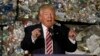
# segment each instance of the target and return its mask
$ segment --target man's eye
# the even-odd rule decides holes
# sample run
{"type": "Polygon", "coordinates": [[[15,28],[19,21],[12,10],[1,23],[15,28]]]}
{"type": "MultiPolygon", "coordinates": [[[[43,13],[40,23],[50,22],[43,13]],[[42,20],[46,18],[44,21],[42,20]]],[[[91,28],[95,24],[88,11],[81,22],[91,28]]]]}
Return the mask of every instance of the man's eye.
{"type": "Polygon", "coordinates": [[[50,15],[48,14],[43,14],[46,15],[50,15]]]}

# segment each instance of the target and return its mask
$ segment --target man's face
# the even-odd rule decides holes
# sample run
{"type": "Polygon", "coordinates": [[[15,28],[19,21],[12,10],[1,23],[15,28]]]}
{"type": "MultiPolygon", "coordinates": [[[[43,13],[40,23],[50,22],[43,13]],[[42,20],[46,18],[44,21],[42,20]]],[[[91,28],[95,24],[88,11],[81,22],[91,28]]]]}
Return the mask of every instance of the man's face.
{"type": "Polygon", "coordinates": [[[55,12],[49,9],[43,9],[45,10],[41,10],[40,13],[39,18],[40,22],[44,24],[45,26],[49,28],[50,27],[52,27],[55,22],[55,12]]]}

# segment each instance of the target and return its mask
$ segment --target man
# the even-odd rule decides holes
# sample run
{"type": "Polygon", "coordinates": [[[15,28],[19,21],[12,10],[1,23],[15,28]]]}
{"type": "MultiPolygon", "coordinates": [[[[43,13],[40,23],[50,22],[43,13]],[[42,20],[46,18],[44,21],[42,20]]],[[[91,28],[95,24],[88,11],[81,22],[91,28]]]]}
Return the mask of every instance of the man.
{"type": "Polygon", "coordinates": [[[55,11],[53,7],[53,6],[46,4],[45,4],[40,7],[38,15],[39,15],[39,19],[40,23],[35,25],[31,26],[25,28],[25,36],[22,42],[21,41],[21,45],[22,49],[27,50],[30,52],[28,53],[35,54],[65,54],[65,51],[70,52],[74,52],[76,50],[77,46],[77,44],[75,40],[76,35],[75,30],[74,32],[71,28],[71,30],[63,25],[57,24],[56,25],[55,18],[56,14],[55,16],[55,11]]]}

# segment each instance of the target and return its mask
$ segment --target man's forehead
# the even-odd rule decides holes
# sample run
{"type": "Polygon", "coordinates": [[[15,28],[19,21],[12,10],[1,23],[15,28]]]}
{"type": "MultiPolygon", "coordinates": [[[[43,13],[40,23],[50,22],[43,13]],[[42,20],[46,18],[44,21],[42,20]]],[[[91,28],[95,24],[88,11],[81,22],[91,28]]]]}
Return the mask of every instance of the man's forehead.
{"type": "Polygon", "coordinates": [[[41,9],[41,11],[53,11],[53,9],[51,8],[43,8],[45,9],[41,9]]]}
{"type": "Polygon", "coordinates": [[[39,12],[47,13],[52,12],[50,13],[55,13],[54,10],[47,8],[48,9],[44,9],[39,12]]]}

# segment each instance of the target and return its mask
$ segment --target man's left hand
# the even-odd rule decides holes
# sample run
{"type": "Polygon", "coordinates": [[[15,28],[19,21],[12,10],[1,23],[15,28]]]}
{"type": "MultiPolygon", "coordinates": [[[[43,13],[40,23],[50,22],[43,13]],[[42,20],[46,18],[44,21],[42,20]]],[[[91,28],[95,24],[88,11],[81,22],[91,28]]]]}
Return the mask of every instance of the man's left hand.
{"type": "Polygon", "coordinates": [[[75,28],[71,28],[69,31],[68,36],[70,39],[75,40],[76,40],[77,32],[76,34],[75,28]]]}

